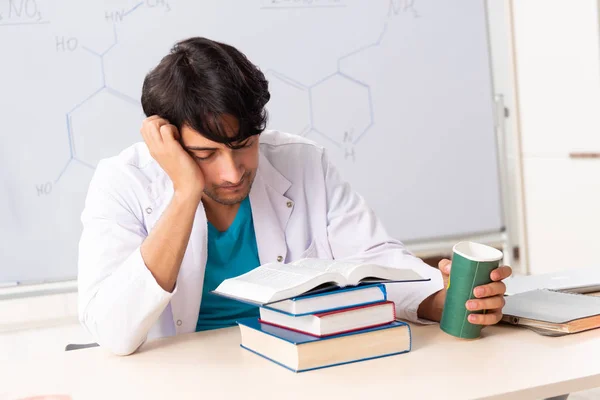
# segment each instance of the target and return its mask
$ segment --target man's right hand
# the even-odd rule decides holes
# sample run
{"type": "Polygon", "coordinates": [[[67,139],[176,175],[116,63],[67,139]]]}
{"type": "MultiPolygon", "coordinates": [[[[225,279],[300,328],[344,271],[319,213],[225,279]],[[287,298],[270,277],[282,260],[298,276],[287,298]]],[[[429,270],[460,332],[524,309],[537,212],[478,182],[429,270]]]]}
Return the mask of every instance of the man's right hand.
{"type": "Polygon", "coordinates": [[[191,155],[186,152],[179,142],[180,136],[178,129],[167,120],[155,115],[149,117],[144,120],[140,131],[149,150],[151,155],[159,164],[172,180],[175,192],[183,194],[185,196],[191,196],[200,201],[205,184],[204,177],[200,168],[191,155]]]}

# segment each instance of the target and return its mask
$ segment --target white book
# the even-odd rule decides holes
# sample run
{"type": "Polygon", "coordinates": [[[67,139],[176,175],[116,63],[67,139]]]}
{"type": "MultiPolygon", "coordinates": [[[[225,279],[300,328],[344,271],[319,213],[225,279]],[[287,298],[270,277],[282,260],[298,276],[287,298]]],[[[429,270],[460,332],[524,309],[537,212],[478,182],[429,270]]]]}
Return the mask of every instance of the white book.
{"type": "Polygon", "coordinates": [[[264,307],[270,309],[291,315],[296,316],[326,312],[380,302],[387,300],[387,290],[384,283],[379,283],[375,284],[363,285],[340,289],[338,288],[321,292],[311,293],[265,305],[264,307]]]}
{"type": "Polygon", "coordinates": [[[294,316],[262,307],[260,309],[260,321],[262,322],[319,337],[351,332],[358,330],[380,326],[394,321],[396,317],[394,303],[390,301],[377,303],[311,315],[294,316]]]}
{"type": "Polygon", "coordinates": [[[430,280],[422,277],[412,269],[406,269],[370,264],[364,264],[333,260],[313,259],[302,259],[289,264],[271,263],[262,265],[242,275],[224,280],[212,293],[246,302],[262,305],[295,297],[310,291],[338,287],[354,286],[365,283],[388,282],[409,282],[430,280]]]}

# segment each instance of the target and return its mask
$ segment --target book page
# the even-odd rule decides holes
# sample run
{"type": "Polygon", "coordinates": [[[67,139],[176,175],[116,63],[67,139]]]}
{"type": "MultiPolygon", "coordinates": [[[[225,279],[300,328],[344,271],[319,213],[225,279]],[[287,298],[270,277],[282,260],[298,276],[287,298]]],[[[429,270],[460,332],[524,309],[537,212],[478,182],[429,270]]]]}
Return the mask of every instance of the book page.
{"type": "Polygon", "coordinates": [[[356,268],[360,267],[361,264],[357,263],[345,262],[337,261],[329,266],[327,270],[333,272],[338,272],[342,274],[347,278],[349,278],[351,274],[356,268]]]}
{"type": "Polygon", "coordinates": [[[308,258],[306,259],[297,260],[291,264],[294,265],[312,269],[322,272],[329,272],[338,273],[344,276],[344,277],[348,277],[353,270],[361,264],[357,263],[347,262],[334,260],[316,259],[308,258]]]}
{"type": "Polygon", "coordinates": [[[266,264],[233,279],[248,283],[254,284],[278,290],[289,288],[319,275],[318,270],[314,270],[303,268],[293,268],[288,265],[279,263],[266,264]]]}
{"type": "Polygon", "coordinates": [[[391,267],[373,264],[361,264],[349,272],[348,280],[353,284],[358,284],[363,280],[371,282],[391,281],[395,281],[399,282],[404,281],[414,281],[423,280],[423,278],[415,271],[411,269],[391,267]]]}
{"type": "Polygon", "coordinates": [[[343,277],[328,272],[322,268],[299,265],[276,263],[269,263],[261,266],[240,276],[223,281],[217,288],[215,292],[234,297],[260,303],[264,303],[300,294],[328,281],[344,281],[343,277]]]}
{"type": "Polygon", "coordinates": [[[303,258],[305,259],[300,259],[289,264],[289,265],[308,269],[313,270],[318,272],[322,272],[326,271],[329,266],[334,263],[334,260],[321,259],[311,258],[303,258]]]}

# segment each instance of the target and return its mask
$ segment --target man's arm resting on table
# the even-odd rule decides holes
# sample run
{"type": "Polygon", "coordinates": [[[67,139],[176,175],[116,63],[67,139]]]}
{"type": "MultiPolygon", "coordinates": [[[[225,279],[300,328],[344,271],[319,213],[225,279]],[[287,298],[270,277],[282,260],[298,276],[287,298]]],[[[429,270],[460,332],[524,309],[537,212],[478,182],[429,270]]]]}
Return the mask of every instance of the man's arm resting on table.
{"type": "Polygon", "coordinates": [[[182,258],[189,239],[198,203],[184,196],[175,195],[149,236],[145,236],[145,228],[140,221],[140,217],[131,213],[132,206],[126,206],[127,200],[113,191],[109,193],[103,181],[112,170],[100,166],[97,172],[101,179],[93,180],[85,211],[82,217],[84,228],[80,245],[78,284],[79,290],[79,312],[81,322],[100,345],[119,355],[131,354],[146,340],[149,330],[156,322],[172,297],[182,258]]]}

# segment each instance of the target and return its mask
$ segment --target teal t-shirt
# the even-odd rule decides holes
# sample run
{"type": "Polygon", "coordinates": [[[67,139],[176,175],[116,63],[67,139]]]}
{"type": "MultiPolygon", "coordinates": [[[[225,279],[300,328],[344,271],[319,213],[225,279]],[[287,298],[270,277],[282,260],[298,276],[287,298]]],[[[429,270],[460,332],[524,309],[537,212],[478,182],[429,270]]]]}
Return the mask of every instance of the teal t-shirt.
{"type": "Polygon", "coordinates": [[[248,197],[242,201],[235,218],[230,227],[224,232],[218,231],[212,224],[208,223],[208,250],[201,305],[196,331],[200,331],[235,326],[238,319],[246,317],[255,317],[259,315],[258,307],[219,296],[210,293],[225,279],[237,276],[254,269],[260,265],[250,203],[248,197]]]}

